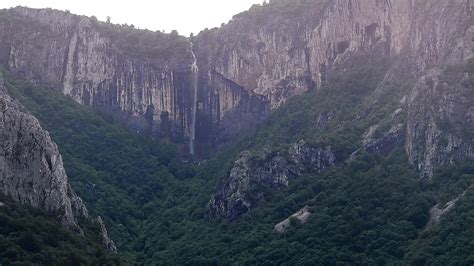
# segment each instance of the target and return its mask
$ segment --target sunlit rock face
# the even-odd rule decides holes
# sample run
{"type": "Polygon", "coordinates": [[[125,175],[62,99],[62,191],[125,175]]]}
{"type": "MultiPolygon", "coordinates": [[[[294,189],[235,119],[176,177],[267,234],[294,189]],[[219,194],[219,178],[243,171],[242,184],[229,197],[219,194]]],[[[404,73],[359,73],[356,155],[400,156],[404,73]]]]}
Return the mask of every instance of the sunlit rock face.
{"type": "Polygon", "coordinates": [[[218,29],[206,30],[190,39],[174,35],[135,30],[128,26],[113,25],[59,11],[17,8],[2,12],[0,27],[0,62],[14,72],[32,81],[51,85],[81,104],[107,111],[138,131],[172,139],[182,143],[195,138],[197,153],[201,144],[207,143],[214,147],[232,140],[251,129],[273,109],[278,108],[290,97],[321,87],[333,71],[356,56],[367,54],[403,58],[420,73],[434,65],[461,62],[473,55],[472,40],[474,32],[472,20],[473,2],[466,0],[422,0],[418,1],[338,0],[292,1],[276,0],[267,5],[252,7],[249,11],[235,16],[232,21],[218,29]],[[193,88],[193,62],[199,70],[197,92],[193,88]],[[152,43],[162,43],[160,51],[156,51],[152,43]],[[195,50],[190,50],[191,40],[195,50]],[[197,61],[193,61],[193,51],[197,61]]]}

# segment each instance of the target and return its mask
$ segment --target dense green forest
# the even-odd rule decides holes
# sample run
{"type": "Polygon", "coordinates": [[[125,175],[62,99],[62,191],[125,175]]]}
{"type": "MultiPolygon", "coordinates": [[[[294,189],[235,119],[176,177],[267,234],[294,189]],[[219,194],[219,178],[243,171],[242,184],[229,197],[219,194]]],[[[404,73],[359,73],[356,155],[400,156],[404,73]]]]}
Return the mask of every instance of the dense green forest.
{"type": "Polygon", "coordinates": [[[84,234],[74,233],[62,227],[54,216],[18,203],[2,195],[0,197],[0,265],[9,265],[121,265],[123,261],[120,257],[105,250],[101,243],[100,234],[100,229],[97,224],[85,221],[83,224],[84,234]]]}
{"type": "Polygon", "coordinates": [[[251,136],[246,136],[227,151],[199,165],[182,162],[174,146],[131,133],[114,122],[111,118],[81,106],[57,92],[21,81],[11,76],[6,77],[9,93],[24,104],[40,121],[59,145],[72,186],[83,199],[92,214],[100,214],[104,219],[120,251],[129,261],[144,264],[212,265],[243,264],[287,265],[386,264],[441,265],[472,265],[474,261],[474,190],[468,190],[474,175],[474,163],[466,162],[439,169],[430,184],[420,184],[419,173],[410,165],[403,149],[398,147],[387,154],[361,152],[351,160],[340,160],[337,165],[321,173],[309,172],[291,182],[288,188],[276,191],[264,186],[253,189],[250,197],[255,208],[238,220],[230,221],[223,219],[212,220],[207,217],[206,206],[217,183],[228,171],[237,152],[243,149],[259,150],[269,148],[278,151],[285,150],[288,144],[301,139],[317,144],[333,144],[338,158],[347,158],[359,145],[360,137],[367,127],[385,117],[411,80],[405,80],[391,84],[399,90],[388,89],[378,95],[377,102],[385,108],[369,108],[374,100],[371,95],[391,62],[385,59],[368,62],[364,65],[357,61],[343,73],[333,75],[331,85],[292,99],[263,122],[251,136]],[[466,194],[452,211],[438,226],[428,231],[424,230],[429,218],[429,209],[437,203],[449,201],[466,190],[466,194]],[[309,206],[312,214],[304,225],[292,220],[290,229],[281,234],[274,232],[273,226],[304,206],[309,206]],[[330,113],[333,118],[324,126],[306,122],[330,113]]]}
{"type": "Polygon", "coordinates": [[[111,39],[123,53],[136,56],[140,58],[159,58],[165,62],[177,62],[186,65],[187,61],[187,49],[189,49],[189,44],[186,38],[178,34],[178,31],[173,31],[169,34],[158,31],[152,31],[144,29],[138,29],[131,25],[118,25],[110,23],[106,23],[95,20],[93,20],[93,24],[97,27],[98,31],[111,39]]]}

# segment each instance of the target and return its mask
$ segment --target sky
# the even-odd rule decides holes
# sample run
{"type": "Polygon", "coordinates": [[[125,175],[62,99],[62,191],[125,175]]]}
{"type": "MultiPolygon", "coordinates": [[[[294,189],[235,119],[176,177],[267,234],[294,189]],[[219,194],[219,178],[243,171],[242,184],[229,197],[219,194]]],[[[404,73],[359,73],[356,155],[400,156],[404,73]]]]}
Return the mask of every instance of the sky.
{"type": "Polygon", "coordinates": [[[261,4],[264,0],[114,0],[4,0],[0,0],[0,8],[8,8],[18,6],[25,6],[35,8],[46,8],[48,7],[61,10],[68,10],[72,13],[89,16],[95,16],[100,20],[106,21],[107,16],[111,16],[111,22],[118,24],[133,24],[136,28],[170,32],[175,29],[182,35],[189,36],[190,33],[198,34],[202,29],[216,27],[231,20],[232,16],[248,9],[254,4],[261,4]]]}

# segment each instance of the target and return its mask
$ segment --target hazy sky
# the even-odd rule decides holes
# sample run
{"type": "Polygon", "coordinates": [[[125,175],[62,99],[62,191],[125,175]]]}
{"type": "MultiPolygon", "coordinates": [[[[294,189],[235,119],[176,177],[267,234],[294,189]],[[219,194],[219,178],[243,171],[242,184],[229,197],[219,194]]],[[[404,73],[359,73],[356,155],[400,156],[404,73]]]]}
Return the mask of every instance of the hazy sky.
{"type": "Polygon", "coordinates": [[[252,5],[257,3],[261,4],[264,0],[150,0],[44,0],[0,0],[0,8],[7,8],[21,5],[36,8],[42,8],[49,7],[62,10],[69,10],[73,13],[77,14],[90,16],[94,15],[100,20],[105,20],[107,16],[111,16],[112,23],[124,24],[122,23],[132,24],[140,28],[146,28],[152,30],[165,30],[167,33],[176,28],[181,35],[188,35],[192,32],[196,34],[207,27],[210,28],[220,26],[222,22],[227,22],[236,14],[246,10],[252,5]]]}

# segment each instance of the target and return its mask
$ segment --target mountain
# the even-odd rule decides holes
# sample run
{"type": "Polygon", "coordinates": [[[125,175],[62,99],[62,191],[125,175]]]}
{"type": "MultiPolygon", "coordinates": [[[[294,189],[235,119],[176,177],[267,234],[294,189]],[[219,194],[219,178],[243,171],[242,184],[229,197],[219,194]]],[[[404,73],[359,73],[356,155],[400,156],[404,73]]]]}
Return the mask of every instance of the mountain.
{"type": "Polygon", "coordinates": [[[82,217],[88,217],[88,212],[82,201],[72,190],[68,182],[61,156],[56,145],[51,139],[47,131],[43,130],[37,120],[32,116],[20,105],[14,101],[6,93],[2,78],[0,84],[0,92],[2,112],[1,128],[2,144],[2,157],[1,177],[3,194],[9,195],[19,202],[49,211],[59,211],[62,223],[71,228],[77,228],[77,220],[82,217]]]}
{"type": "Polygon", "coordinates": [[[17,260],[26,263],[80,263],[96,261],[111,261],[115,258],[106,254],[105,249],[116,250],[113,242],[109,239],[105,226],[100,217],[96,221],[89,218],[88,211],[81,198],[76,195],[69,184],[61,156],[57,146],[52,140],[48,132],[41,127],[39,121],[34,117],[20,104],[9,96],[5,87],[3,77],[0,75],[0,109],[2,114],[0,122],[0,131],[2,152],[0,158],[1,204],[2,236],[0,243],[5,248],[2,252],[2,263],[8,264],[17,260]],[[75,246],[84,248],[73,257],[69,250],[57,251],[58,242],[62,242],[64,246],[70,249],[75,246]],[[58,231],[59,238],[54,238],[54,231],[58,231]],[[87,256],[89,260],[83,260],[82,256],[87,256]],[[65,231],[71,229],[76,234],[65,231]],[[17,203],[31,207],[22,207],[17,203]],[[38,253],[33,256],[28,253],[38,253]],[[69,259],[62,259],[65,255],[69,259]],[[88,244],[92,249],[86,248],[88,244]],[[103,252],[96,254],[92,252],[103,252]]]}
{"type": "Polygon", "coordinates": [[[50,84],[82,104],[106,110],[117,115],[138,130],[174,137],[178,140],[189,140],[191,133],[195,131],[198,142],[216,145],[228,141],[253,126],[267,114],[269,109],[275,109],[290,97],[320,86],[335,67],[362,52],[410,58],[417,71],[424,71],[428,66],[461,62],[472,54],[472,28],[465,26],[472,24],[472,3],[464,0],[448,1],[377,1],[373,0],[355,1],[275,1],[265,6],[255,6],[248,11],[238,15],[223,28],[204,31],[191,41],[177,35],[137,30],[130,26],[118,26],[58,11],[18,8],[2,11],[2,63],[29,80],[50,84]],[[192,48],[196,49],[198,84],[194,89],[191,83],[193,56],[192,48]],[[195,101],[197,115],[193,115],[195,101]]]}
{"type": "Polygon", "coordinates": [[[18,7],[0,11],[0,62],[4,68],[8,93],[32,113],[58,144],[72,186],[88,207],[90,213],[103,217],[119,250],[127,260],[139,264],[258,264],[271,262],[277,264],[358,264],[469,265],[473,263],[473,196],[474,92],[474,3],[468,0],[400,1],[358,0],[339,1],[317,0],[272,0],[269,4],[255,5],[219,28],[205,30],[190,38],[107,23],[61,11],[18,7]]]}

